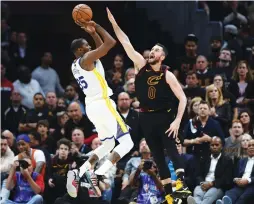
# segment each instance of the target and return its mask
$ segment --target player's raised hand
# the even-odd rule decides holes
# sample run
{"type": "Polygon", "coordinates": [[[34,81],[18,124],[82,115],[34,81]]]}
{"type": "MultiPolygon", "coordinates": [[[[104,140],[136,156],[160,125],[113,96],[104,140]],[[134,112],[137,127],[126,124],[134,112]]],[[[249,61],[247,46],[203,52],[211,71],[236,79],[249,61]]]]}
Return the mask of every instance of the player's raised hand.
{"type": "Polygon", "coordinates": [[[95,28],[96,24],[94,21],[88,21],[83,19],[79,19],[79,20],[75,22],[83,29],[90,34],[93,34],[95,32],[95,28]]]}
{"type": "Polygon", "coordinates": [[[117,22],[116,22],[114,17],[108,8],[106,8],[109,20],[113,25],[117,25],[117,22]]]}
{"type": "Polygon", "coordinates": [[[165,132],[166,134],[169,133],[168,136],[171,136],[172,132],[173,134],[173,138],[176,138],[178,135],[178,131],[180,126],[181,120],[177,118],[170,124],[170,128],[165,132]]]}
{"type": "Polygon", "coordinates": [[[92,35],[96,32],[95,27],[94,27],[90,25],[86,26],[82,26],[81,28],[91,35],[92,35]]]}
{"type": "Polygon", "coordinates": [[[76,22],[79,26],[83,27],[84,26],[91,26],[95,27],[96,23],[95,22],[90,20],[91,21],[88,21],[84,19],[81,18],[75,21],[75,24],[76,22]]]}

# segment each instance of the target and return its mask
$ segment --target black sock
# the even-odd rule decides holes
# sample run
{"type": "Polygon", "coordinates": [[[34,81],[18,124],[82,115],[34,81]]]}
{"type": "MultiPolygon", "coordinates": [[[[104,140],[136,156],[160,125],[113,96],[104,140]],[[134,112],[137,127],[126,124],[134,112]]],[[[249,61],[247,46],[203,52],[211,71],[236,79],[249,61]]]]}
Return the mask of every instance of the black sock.
{"type": "Polygon", "coordinates": [[[165,183],[164,188],[166,195],[170,194],[171,196],[172,192],[172,184],[170,183],[167,184],[166,185],[165,183]]]}
{"type": "Polygon", "coordinates": [[[184,181],[184,172],[179,172],[177,175],[178,179],[181,179],[179,180],[184,181]]]}

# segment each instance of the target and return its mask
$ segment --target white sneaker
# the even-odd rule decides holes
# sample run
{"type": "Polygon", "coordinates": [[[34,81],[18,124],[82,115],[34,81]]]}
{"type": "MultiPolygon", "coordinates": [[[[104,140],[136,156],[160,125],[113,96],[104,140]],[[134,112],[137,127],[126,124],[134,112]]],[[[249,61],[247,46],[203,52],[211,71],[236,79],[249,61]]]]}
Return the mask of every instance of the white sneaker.
{"type": "Polygon", "coordinates": [[[69,172],[68,170],[67,178],[67,182],[66,186],[67,190],[68,193],[71,197],[76,198],[78,193],[78,186],[77,182],[78,178],[77,179],[78,174],[78,170],[70,170],[69,172]]]}

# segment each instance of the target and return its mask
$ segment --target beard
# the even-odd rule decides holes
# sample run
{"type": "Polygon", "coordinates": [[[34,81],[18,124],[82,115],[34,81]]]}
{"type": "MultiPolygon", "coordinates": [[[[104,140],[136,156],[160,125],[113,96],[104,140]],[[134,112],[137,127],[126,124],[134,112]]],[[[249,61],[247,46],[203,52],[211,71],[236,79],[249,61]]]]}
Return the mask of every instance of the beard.
{"type": "Polygon", "coordinates": [[[148,64],[153,65],[157,64],[159,61],[159,59],[158,58],[154,58],[152,59],[148,59],[148,64]]]}
{"type": "Polygon", "coordinates": [[[234,134],[235,138],[239,138],[242,134],[240,133],[236,133],[234,134]]]}
{"type": "Polygon", "coordinates": [[[212,52],[216,53],[220,51],[221,47],[212,47],[211,50],[212,52]]]}
{"type": "Polygon", "coordinates": [[[124,112],[128,111],[129,109],[129,107],[127,106],[126,106],[119,107],[120,110],[124,112]]]}

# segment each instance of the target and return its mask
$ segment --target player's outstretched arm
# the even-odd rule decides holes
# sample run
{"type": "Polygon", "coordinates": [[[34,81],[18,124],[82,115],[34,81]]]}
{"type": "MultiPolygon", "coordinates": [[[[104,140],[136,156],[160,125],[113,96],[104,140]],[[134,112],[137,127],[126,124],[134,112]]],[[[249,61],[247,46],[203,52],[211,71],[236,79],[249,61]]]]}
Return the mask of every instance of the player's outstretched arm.
{"type": "Polygon", "coordinates": [[[111,22],[115,33],[119,41],[120,41],[124,48],[128,56],[133,62],[136,68],[140,69],[144,67],[146,63],[146,61],[141,54],[136,51],[133,47],[128,37],[121,29],[116,22],[113,16],[108,8],[107,9],[108,17],[110,22],[111,22]]]}
{"type": "Polygon", "coordinates": [[[94,22],[90,21],[88,26],[86,21],[84,24],[88,27],[91,26],[93,26],[89,28],[92,30],[92,27],[94,27],[96,32],[102,37],[103,41],[102,45],[97,48],[97,49],[87,52],[82,58],[81,62],[82,66],[86,66],[91,65],[95,61],[106,55],[108,52],[116,43],[115,39],[103,28],[99,25],[94,22]]]}

